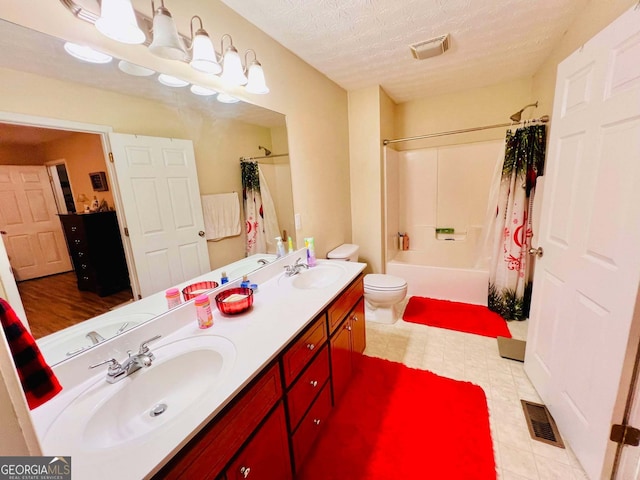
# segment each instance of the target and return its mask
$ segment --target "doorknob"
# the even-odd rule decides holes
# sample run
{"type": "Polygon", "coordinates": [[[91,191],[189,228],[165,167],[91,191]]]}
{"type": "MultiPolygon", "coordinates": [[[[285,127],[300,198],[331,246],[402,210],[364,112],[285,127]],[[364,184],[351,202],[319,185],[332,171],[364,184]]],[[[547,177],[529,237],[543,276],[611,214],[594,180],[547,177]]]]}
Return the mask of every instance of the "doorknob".
{"type": "Polygon", "coordinates": [[[7,232],[3,230],[2,231],[1,229],[0,234],[5,235],[7,234],[7,232]]]}
{"type": "Polygon", "coordinates": [[[204,237],[205,233],[205,232],[201,230],[201,231],[198,232],[198,234],[200,237],[204,237]]]}
{"type": "Polygon", "coordinates": [[[542,246],[537,248],[530,248],[528,252],[530,255],[534,255],[538,257],[542,257],[544,253],[542,246]]]}

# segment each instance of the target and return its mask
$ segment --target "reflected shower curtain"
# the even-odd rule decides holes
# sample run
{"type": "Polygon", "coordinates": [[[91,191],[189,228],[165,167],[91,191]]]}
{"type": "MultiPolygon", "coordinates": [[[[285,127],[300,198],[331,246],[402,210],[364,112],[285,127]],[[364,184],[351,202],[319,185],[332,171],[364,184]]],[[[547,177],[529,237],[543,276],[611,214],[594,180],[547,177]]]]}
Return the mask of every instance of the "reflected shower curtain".
{"type": "Polygon", "coordinates": [[[546,125],[531,125],[507,132],[505,144],[505,156],[502,171],[498,201],[493,229],[493,236],[488,297],[488,307],[508,320],[523,320],[528,317],[530,308],[532,280],[529,264],[529,251],[532,235],[531,214],[537,176],[543,175],[546,140],[546,125]]]}
{"type": "Polygon", "coordinates": [[[257,162],[241,161],[241,170],[243,193],[243,204],[245,217],[246,239],[246,256],[258,253],[266,253],[270,250],[275,252],[274,248],[268,249],[268,245],[274,245],[274,238],[280,234],[274,205],[268,187],[257,162]]]}

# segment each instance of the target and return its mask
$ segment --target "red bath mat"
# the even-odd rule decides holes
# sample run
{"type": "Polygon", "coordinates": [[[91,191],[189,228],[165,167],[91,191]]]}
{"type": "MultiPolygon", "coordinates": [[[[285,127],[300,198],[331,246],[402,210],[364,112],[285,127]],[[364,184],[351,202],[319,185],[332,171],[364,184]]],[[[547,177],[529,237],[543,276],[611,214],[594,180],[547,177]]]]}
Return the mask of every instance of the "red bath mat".
{"type": "Polygon", "coordinates": [[[484,306],[413,296],[409,300],[403,315],[403,321],[415,323],[491,337],[511,337],[506,321],[498,314],[484,306]]]}
{"type": "Polygon", "coordinates": [[[297,476],[296,480],[384,480],[407,479],[457,480],[496,480],[496,474],[486,397],[482,388],[476,385],[439,376],[428,371],[409,368],[399,363],[365,356],[352,378],[350,385],[331,414],[318,440],[297,476]]]}

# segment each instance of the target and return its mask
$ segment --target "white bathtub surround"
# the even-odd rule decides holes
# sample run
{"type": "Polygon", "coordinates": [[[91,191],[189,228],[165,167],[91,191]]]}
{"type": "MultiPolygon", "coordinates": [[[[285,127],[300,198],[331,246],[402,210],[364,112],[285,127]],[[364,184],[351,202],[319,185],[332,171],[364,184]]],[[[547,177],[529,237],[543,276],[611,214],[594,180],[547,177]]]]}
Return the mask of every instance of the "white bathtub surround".
{"type": "Polygon", "coordinates": [[[489,274],[487,270],[476,269],[471,266],[466,267],[448,267],[441,264],[447,264],[447,259],[442,256],[440,266],[431,266],[431,256],[422,252],[414,251],[397,252],[395,257],[387,263],[387,274],[402,277],[407,281],[408,287],[407,295],[412,296],[419,296],[486,306],[489,274]]]}

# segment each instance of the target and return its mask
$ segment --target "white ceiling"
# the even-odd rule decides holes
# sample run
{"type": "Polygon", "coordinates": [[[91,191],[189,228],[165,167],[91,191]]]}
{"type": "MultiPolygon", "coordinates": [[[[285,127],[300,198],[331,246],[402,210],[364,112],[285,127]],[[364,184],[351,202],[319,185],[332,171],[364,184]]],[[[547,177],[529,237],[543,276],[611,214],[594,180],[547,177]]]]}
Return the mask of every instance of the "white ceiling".
{"type": "MultiPolygon", "coordinates": [[[[318,70],[348,91],[380,84],[398,104],[422,97],[442,94],[532,76],[552,50],[572,22],[590,0],[221,0],[227,5],[318,70]],[[449,33],[450,49],[443,55],[420,61],[413,58],[408,45],[449,33]]],[[[263,65],[267,74],[269,65],[263,65]]]]}

